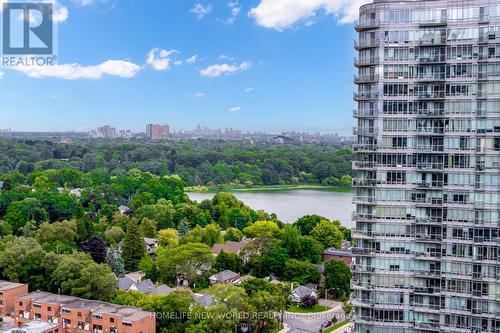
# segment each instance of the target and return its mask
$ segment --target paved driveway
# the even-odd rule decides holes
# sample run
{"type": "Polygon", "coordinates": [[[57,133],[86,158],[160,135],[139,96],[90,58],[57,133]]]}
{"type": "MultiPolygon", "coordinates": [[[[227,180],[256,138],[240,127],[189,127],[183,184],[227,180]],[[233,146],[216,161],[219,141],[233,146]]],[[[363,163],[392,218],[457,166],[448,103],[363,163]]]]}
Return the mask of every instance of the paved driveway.
{"type": "Polygon", "coordinates": [[[320,313],[303,314],[289,313],[284,313],[284,322],[292,328],[287,333],[318,333],[320,330],[323,323],[333,318],[333,316],[337,316],[339,321],[343,320],[344,314],[342,310],[342,303],[336,302],[336,304],[330,304],[335,306],[328,311],[320,313]]]}

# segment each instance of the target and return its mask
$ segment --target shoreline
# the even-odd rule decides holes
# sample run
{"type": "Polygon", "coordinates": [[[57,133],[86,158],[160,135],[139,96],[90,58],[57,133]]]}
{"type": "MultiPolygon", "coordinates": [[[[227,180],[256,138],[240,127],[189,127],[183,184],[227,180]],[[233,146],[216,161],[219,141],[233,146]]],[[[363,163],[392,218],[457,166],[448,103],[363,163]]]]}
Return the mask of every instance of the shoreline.
{"type": "Polygon", "coordinates": [[[207,193],[230,192],[228,193],[237,192],[281,192],[301,190],[313,190],[333,192],[344,193],[349,193],[353,191],[352,187],[347,187],[327,186],[314,184],[304,185],[273,185],[255,186],[251,188],[248,188],[231,185],[211,186],[200,186],[186,187],[185,190],[186,193],[207,193]]]}

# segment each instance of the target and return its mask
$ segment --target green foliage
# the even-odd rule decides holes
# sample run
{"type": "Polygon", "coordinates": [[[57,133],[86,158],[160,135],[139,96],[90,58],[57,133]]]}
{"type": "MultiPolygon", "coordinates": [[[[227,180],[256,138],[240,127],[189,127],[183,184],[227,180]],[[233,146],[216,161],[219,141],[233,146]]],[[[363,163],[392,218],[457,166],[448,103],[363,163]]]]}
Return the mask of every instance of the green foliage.
{"type": "Polygon", "coordinates": [[[167,228],[159,231],[158,236],[159,246],[166,248],[173,248],[179,246],[180,242],[180,238],[179,234],[177,230],[171,228],[167,228]]]}
{"type": "Polygon", "coordinates": [[[309,283],[314,283],[318,284],[320,280],[320,273],[316,267],[312,264],[307,262],[300,261],[293,259],[286,261],[282,276],[282,278],[288,281],[297,282],[302,285],[309,283]]]}
{"type": "Polygon", "coordinates": [[[210,248],[206,244],[196,243],[188,243],[175,248],[159,248],[156,254],[157,256],[157,263],[159,271],[159,278],[165,283],[176,283],[178,278],[184,279],[190,283],[192,283],[201,271],[202,273],[204,265],[210,265],[214,259],[210,248]]]}
{"type": "Polygon", "coordinates": [[[143,236],[149,238],[155,238],[157,234],[157,226],[155,221],[148,218],[142,218],[140,226],[143,236]]]}
{"type": "Polygon", "coordinates": [[[144,256],[146,252],[144,239],[141,228],[139,226],[136,219],[131,219],[128,225],[125,237],[123,242],[122,255],[125,265],[125,270],[129,272],[137,270],[140,261],[144,256]]]}
{"type": "Polygon", "coordinates": [[[341,231],[336,223],[327,220],[323,220],[314,227],[310,235],[319,242],[326,248],[332,247],[336,248],[340,248],[344,237],[344,235],[341,231]]]}
{"type": "Polygon", "coordinates": [[[306,236],[310,234],[315,227],[323,220],[327,220],[326,218],[316,215],[308,215],[300,218],[294,223],[294,227],[295,226],[301,231],[302,235],[306,236]]]}
{"type": "Polygon", "coordinates": [[[244,235],[239,229],[230,227],[232,228],[230,228],[227,229],[225,234],[224,235],[224,239],[227,241],[234,241],[238,242],[242,240],[244,237],[244,235]]]}
{"type": "Polygon", "coordinates": [[[348,297],[351,291],[350,288],[350,283],[352,276],[350,268],[343,261],[339,260],[330,260],[325,263],[324,276],[325,274],[325,287],[329,293],[333,295],[337,298],[343,296],[348,297]]]}
{"type": "Polygon", "coordinates": [[[198,225],[187,233],[183,239],[183,243],[203,243],[212,246],[217,243],[223,243],[223,238],[221,232],[221,230],[219,226],[215,224],[211,224],[203,228],[198,225]]]}
{"type": "Polygon", "coordinates": [[[213,268],[218,271],[229,270],[233,271],[234,272],[241,272],[242,267],[243,265],[243,261],[238,255],[224,251],[221,251],[217,256],[214,263],[213,268]]]}
{"type": "Polygon", "coordinates": [[[286,249],[277,246],[273,246],[269,251],[267,251],[261,255],[253,257],[251,261],[252,269],[252,274],[257,277],[263,278],[267,277],[271,274],[281,275],[284,266],[289,259],[286,249]]]}

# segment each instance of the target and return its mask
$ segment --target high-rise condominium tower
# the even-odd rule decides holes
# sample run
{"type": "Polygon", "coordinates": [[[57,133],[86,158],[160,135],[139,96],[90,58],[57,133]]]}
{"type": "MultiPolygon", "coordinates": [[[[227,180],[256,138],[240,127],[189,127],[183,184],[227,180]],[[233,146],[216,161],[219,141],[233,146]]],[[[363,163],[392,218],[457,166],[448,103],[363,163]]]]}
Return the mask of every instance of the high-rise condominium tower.
{"type": "Polygon", "coordinates": [[[500,0],[376,0],[360,8],[359,21],[356,26],[360,38],[354,45],[359,54],[355,61],[359,74],[354,78],[359,90],[354,97],[359,107],[354,112],[358,122],[355,132],[357,136],[355,169],[356,237],[354,275],[353,279],[355,331],[361,333],[500,332],[500,274],[499,231],[500,187],[500,0]]]}

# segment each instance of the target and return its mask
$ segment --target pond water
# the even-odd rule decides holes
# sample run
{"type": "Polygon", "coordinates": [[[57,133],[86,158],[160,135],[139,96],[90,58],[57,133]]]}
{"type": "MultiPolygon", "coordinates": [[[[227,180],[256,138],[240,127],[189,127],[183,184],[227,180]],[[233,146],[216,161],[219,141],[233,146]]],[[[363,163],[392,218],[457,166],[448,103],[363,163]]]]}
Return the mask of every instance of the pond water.
{"type": "MultiPolygon", "coordinates": [[[[322,216],[332,220],[340,220],[344,226],[355,227],[351,219],[351,215],[355,208],[352,203],[353,197],[353,193],[338,192],[319,190],[312,190],[300,189],[302,190],[250,192],[232,192],[236,197],[254,210],[263,210],[269,213],[275,213],[282,222],[292,223],[302,216],[314,214],[322,216]]],[[[187,193],[192,200],[199,201],[212,198],[215,193],[187,193]]]]}

